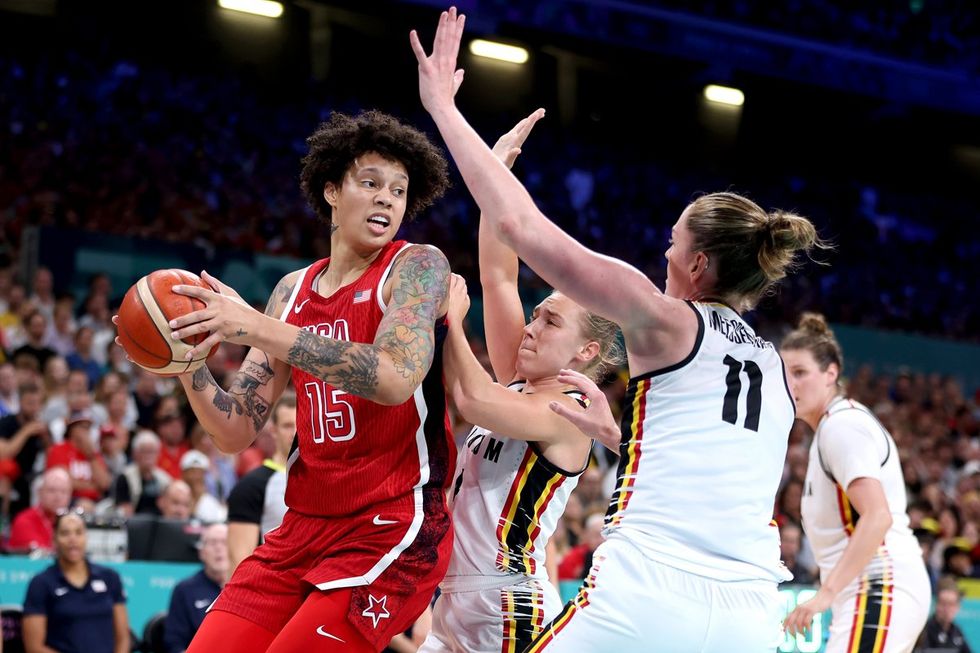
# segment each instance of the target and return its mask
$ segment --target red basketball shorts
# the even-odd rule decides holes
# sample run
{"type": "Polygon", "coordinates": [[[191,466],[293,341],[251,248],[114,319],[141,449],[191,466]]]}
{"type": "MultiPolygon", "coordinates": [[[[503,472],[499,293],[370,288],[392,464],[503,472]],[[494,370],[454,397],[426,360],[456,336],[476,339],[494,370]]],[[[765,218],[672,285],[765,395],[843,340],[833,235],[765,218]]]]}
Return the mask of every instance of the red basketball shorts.
{"type": "Polygon", "coordinates": [[[443,490],[433,489],[375,506],[361,514],[339,518],[323,518],[287,511],[281,526],[266,535],[265,542],[240,564],[212,607],[239,615],[273,632],[279,632],[301,605],[310,591],[352,588],[348,619],[353,626],[380,651],[394,635],[407,629],[428,605],[436,587],[445,574],[452,549],[452,530],[443,490]]]}

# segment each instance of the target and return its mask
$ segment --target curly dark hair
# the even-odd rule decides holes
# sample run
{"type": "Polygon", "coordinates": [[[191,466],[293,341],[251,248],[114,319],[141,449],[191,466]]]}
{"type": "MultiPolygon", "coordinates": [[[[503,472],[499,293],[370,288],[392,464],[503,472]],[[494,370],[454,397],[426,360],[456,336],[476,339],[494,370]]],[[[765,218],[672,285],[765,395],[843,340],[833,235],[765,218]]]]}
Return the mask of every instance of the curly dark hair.
{"type": "Polygon", "coordinates": [[[372,110],[363,112],[355,116],[335,112],[306,139],[310,152],[302,159],[301,188],[309,204],[325,223],[331,223],[331,208],[322,195],[327,182],[340,185],[347,171],[356,158],[368,152],[374,152],[389,160],[400,162],[407,170],[410,182],[405,219],[410,219],[439,199],[449,186],[447,162],[441,150],[423,133],[382,112],[372,110]]]}

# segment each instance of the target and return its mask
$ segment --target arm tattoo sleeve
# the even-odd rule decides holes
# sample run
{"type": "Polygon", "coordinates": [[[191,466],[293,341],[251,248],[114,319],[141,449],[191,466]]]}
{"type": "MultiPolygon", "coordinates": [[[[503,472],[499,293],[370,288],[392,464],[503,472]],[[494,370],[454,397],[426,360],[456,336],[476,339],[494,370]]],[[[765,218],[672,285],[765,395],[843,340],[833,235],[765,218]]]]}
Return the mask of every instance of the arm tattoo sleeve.
{"type": "Polygon", "coordinates": [[[368,345],[335,340],[301,330],[288,353],[286,363],[304,370],[348,392],[370,399],[377,394],[379,357],[383,353],[389,356],[397,372],[414,386],[418,386],[431,366],[434,355],[434,323],[448,291],[449,265],[444,255],[436,249],[428,247],[414,247],[405,253],[395,264],[391,303],[379,326],[374,345],[368,345]]]}

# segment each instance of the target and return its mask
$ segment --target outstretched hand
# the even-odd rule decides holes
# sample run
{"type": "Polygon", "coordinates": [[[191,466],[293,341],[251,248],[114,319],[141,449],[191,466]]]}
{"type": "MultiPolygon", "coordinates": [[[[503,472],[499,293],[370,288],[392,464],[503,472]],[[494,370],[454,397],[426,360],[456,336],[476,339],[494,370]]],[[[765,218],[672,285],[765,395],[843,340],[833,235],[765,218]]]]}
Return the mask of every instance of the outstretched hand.
{"type": "Polygon", "coordinates": [[[551,410],[569,421],[583,433],[595,439],[615,453],[619,453],[620,434],[606,397],[600,388],[588,377],[575,370],[564,369],[559,372],[557,379],[560,383],[576,387],[587,397],[588,405],[584,412],[572,410],[562,403],[555,401],[548,403],[551,410]]]}
{"type": "Polygon", "coordinates": [[[508,168],[512,167],[517,157],[521,152],[521,148],[537,121],[544,117],[546,111],[540,107],[518,123],[508,132],[501,136],[491,150],[508,168]]]}
{"type": "Polygon", "coordinates": [[[422,104],[430,114],[453,106],[455,94],[463,80],[463,70],[455,68],[466,16],[457,13],[457,8],[453,7],[441,14],[433,44],[432,54],[427,56],[415,29],[410,34],[410,42],[419,64],[419,88],[422,104]]]}
{"type": "Polygon", "coordinates": [[[799,604],[784,620],[784,628],[789,635],[803,634],[811,628],[815,616],[824,612],[830,608],[834,597],[825,588],[821,588],[811,599],[799,604]]]}
{"type": "Polygon", "coordinates": [[[207,338],[195,346],[186,355],[187,359],[199,358],[220,342],[226,341],[242,345],[250,332],[254,330],[254,319],[261,314],[246,303],[237,292],[206,272],[202,272],[201,276],[214,290],[188,285],[176,285],[171,288],[173,292],[199,299],[206,304],[205,308],[181,316],[170,321],[169,325],[173,329],[172,338],[177,340],[201,333],[210,333],[207,338]]]}

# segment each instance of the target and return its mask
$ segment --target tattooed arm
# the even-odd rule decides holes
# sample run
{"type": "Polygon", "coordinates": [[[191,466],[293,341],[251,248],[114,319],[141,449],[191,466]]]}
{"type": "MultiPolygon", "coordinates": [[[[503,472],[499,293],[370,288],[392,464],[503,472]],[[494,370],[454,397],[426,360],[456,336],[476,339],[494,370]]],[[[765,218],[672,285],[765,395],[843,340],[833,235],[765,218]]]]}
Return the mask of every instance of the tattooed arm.
{"type": "MultiPolygon", "coordinates": [[[[276,319],[259,313],[228,296],[195,286],[174,286],[174,292],[202,299],[208,306],[171,321],[175,339],[206,332],[212,334],[192,349],[188,358],[201,354],[214,344],[223,340],[254,347],[248,358],[260,366],[275,359],[301,369],[339,389],[385,405],[399,405],[410,398],[431,366],[434,355],[434,324],[437,317],[443,315],[449,280],[449,265],[442,252],[431,246],[414,245],[408,248],[395,260],[390,278],[391,297],[373,343],[352,343],[314,334],[276,319]],[[268,355],[268,359],[261,358],[256,349],[268,355]]],[[[247,390],[264,384],[247,376],[233,385],[247,390]]],[[[287,374],[277,366],[273,368],[276,383],[287,374]]],[[[222,402],[228,401],[219,393],[222,402]]]]}
{"type": "MultiPolygon", "coordinates": [[[[197,418],[212,437],[219,449],[226,453],[235,453],[243,450],[251,444],[269,416],[270,408],[282,393],[290,379],[289,366],[257,349],[251,349],[226,392],[219,386],[206,366],[179,378],[197,418]]],[[[274,289],[264,312],[268,316],[278,319],[298,279],[299,272],[293,272],[283,278],[274,289]]]]}
{"type": "Polygon", "coordinates": [[[443,314],[450,270],[448,262],[442,252],[431,246],[416,245],[405,250],[394,263],[390,277],[391,297],[372,344],[346,342],[314,334],[283,323],[264,325],[254,333],[253,345],[345,391],[385,405],[398,405],[409,399],[431,367],[435,348],[434,325],[437,318],[443,314]]]}

